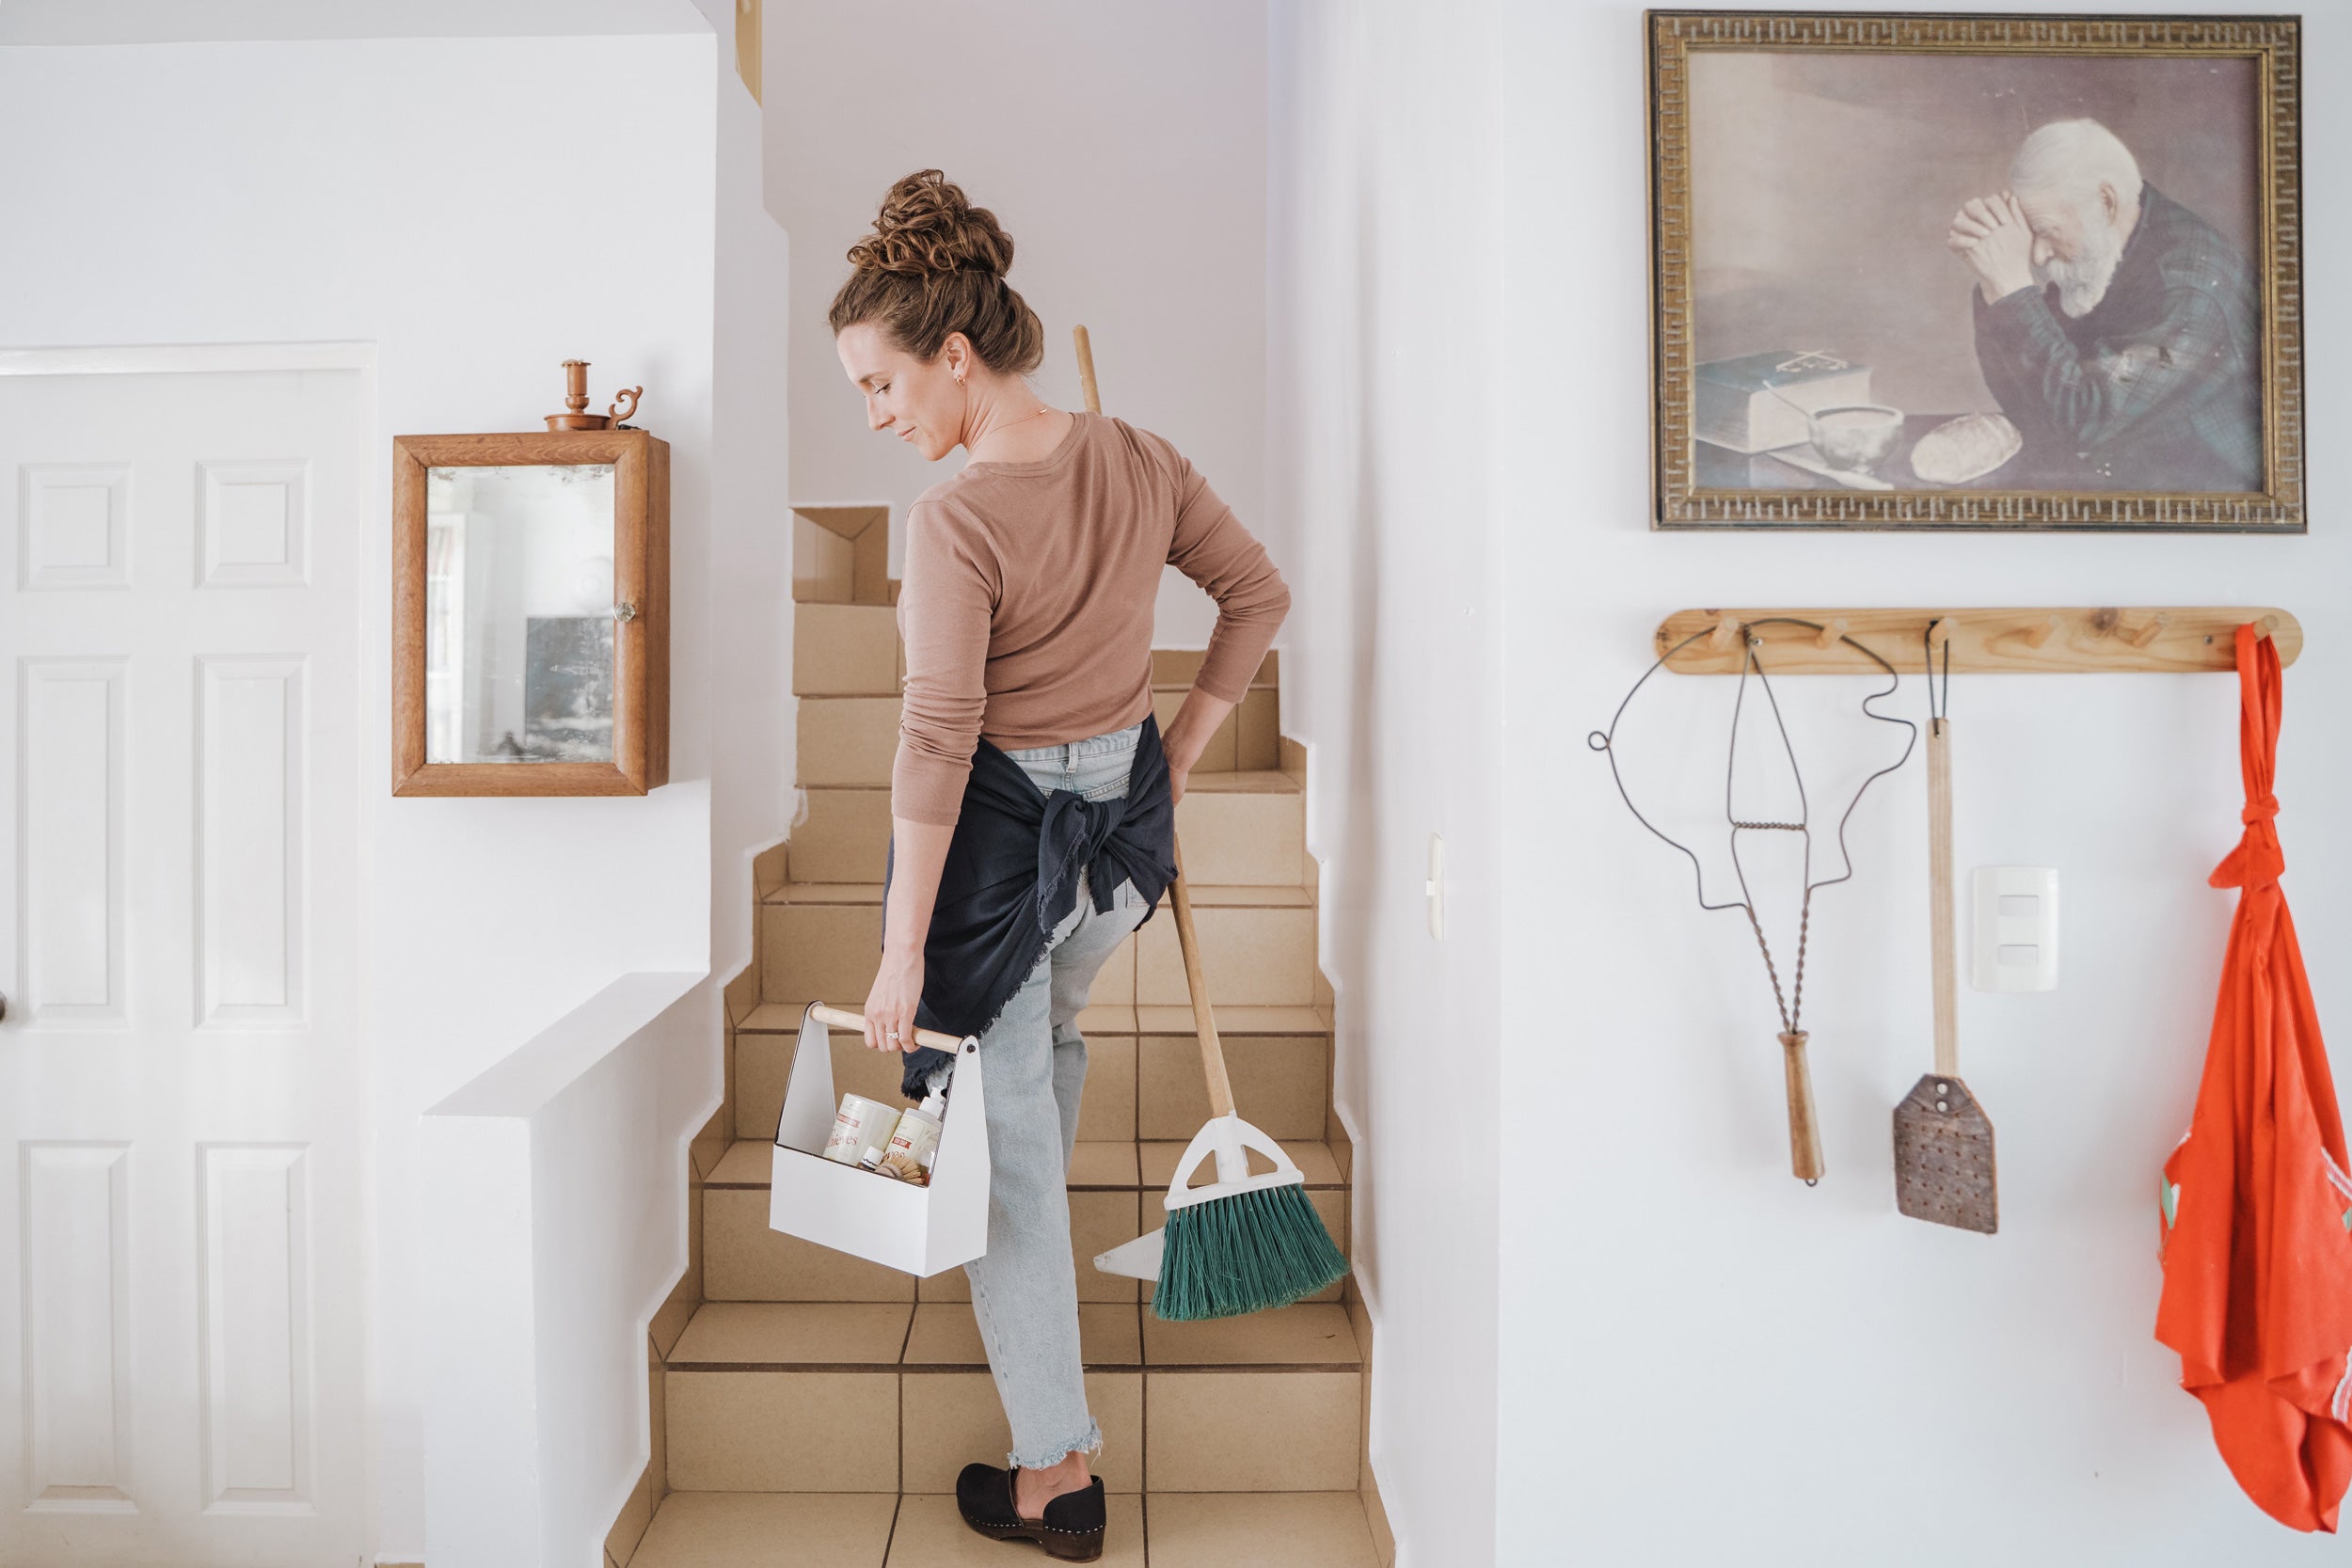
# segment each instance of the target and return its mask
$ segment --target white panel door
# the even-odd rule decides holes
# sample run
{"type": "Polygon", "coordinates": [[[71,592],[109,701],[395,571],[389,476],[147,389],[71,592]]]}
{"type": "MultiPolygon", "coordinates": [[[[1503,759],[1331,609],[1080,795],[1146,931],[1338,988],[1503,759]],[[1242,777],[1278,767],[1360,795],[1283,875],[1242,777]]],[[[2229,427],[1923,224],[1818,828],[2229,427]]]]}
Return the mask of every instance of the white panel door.
{"type": "Polygon", "coordinates": [[[326,1565],[358,1561],[363,1544],[362,1058],[356,959],[359,562],[369,406],[359,371],[0,375],[0,1564],[326,1565]]]}

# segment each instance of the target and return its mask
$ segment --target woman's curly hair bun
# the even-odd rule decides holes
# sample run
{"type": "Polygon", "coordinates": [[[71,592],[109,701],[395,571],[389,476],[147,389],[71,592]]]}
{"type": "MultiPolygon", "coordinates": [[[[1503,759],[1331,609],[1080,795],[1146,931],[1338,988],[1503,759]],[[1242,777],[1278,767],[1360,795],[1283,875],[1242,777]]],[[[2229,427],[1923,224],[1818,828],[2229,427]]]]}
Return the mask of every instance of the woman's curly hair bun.
{"type": "Polygon", "coordinates": [[[870,234],[850,248],[847,259],[854,265],[898,276],[974,271],[1002,277],[1011,266],[1015,245],[989,210],[974,207],[962,190],[937,169],[925,169],[902,178],[887,191],[870,234]]]}
{"type": "Polygon", "coordinates": [[[950,335],[962,332],[981,362],[999,372],[1025,375],[1042,363],[1042,326],[1035,313],[1004,279],[1014,257],[1014,242],[988,209],[975,207],[962,190],[937,169],[924,169],[897,181],[886,193],[871,230],[846,253],[854,270],[836,294],[828,316],[834,334],[864,321],[878,323],[895,345],[926,361],[937,358],[950,335]]]}

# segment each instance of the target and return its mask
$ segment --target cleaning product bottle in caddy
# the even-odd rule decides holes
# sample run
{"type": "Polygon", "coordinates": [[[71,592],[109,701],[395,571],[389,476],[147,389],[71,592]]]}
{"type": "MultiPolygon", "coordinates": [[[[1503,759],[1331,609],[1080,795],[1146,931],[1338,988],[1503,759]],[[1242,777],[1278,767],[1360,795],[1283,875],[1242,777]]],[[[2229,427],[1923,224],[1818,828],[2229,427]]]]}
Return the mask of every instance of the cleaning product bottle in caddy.
{"type": "Polygon", "coordinates": [[[887,1152],[898,1115],[897,1108],[861,1095],[848,1093],[843,1096],[833,1129],[822,1152],[827,1159],[870,1170],[877,1168],[887,1152]]]}
{"type": "Polygon", "coordinates": [[[919,1107],[910,1107],[900,1114],[878,1169],[882,1174],[927,1187],[937,1153],[946,1102],[945,1085],[934,1086],[919,1107]]]}
{"type": "Polygon", "coordinates": [[[919,1107],[900,1109],[855,1093],[845,1093],[823,1152],[827,1159],[927,1187],[938,1148],[947,1093],[948,1069],[942,1069],[930,1078],[928,1096],[919,1107]]]}

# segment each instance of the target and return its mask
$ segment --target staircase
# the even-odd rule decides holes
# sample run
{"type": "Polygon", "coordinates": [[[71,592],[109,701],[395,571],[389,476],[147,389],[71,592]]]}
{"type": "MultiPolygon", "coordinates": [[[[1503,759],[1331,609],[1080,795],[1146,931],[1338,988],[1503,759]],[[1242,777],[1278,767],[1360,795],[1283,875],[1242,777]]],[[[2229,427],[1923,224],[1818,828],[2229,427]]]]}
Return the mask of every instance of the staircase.
{"type": "MultiPolygon", "coordinates": [[[[608,1539],[608,1568],[942,1568],[969,1561],[1002,1568],[1025,1551],[972,1535],[957,1518],[952,1486],[966,1462],[1003,1463],[1009,1439],[959,1269],[921,1280],[775,1232],[767,1225],[771,1143],[805,1002],[862,1005],[879,958],[882,868],[903,662],[878,552],[888,519],[879,507],[801,512],[794,673],[806,817],[758,868],[758,963],[730,986],[726,1102],[691,1148],[689,1271],[654,1323],[649,1348],[652,1462],[608,1539]]],[[[1198,1568],[1279,1562],[1305,1568],[1385,1568],[1394,1556],[1364,1449],[1370,1325],[1350,1282],[1281,1311],[1213,1323],[1163,1324],[1147,1309],[1151,1286],[1092,1270],[1090,1257],[1162,1223],[1161,1194],[1185,1144],[1208,1115],[1173,921],[1165,906],[1104,968],[1080,1022],[1090,1061],[1069,1191],[1089,1399],[1106,1442],[1095,1466],[1111,1496],[1108,1563],[1198,1568]]],[[[1315,963],[1315,863],[1304,852],[1303,750],[1279,737],[1277,661],[1272,655],[1194,771],[1177,814],[1206,966],[1241,1114],[1284,1143],[1334,1238],[1347,1245],[1351,1148],[1330,1106],[1331,997],[1315,963]]],[[[898,1061],[841,1033],[831,1037],[835,1088],[897,1101],[898,1061]]],[[[1153,709],[1171,721],[1201,656],[1168,650],[1153,654],[1153,709]]]]}

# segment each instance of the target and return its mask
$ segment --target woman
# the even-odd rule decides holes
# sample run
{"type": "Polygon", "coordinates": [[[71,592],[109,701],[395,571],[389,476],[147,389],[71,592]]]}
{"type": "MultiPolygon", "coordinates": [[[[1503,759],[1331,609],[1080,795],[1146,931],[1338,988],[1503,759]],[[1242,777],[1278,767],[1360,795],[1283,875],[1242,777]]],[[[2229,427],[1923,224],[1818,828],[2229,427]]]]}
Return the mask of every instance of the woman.
{"type": "MultiPolygon", "coordinates": [[[[1085,1402],[1065,1182],[1075,1136],[1087,1047],[1074,1024],[1098,968],[1152,911],[1174,871],[1172,807],[1209,737],[1245,691],[1288,608],[1288,591],[1264,551],[1169,443],[1115,420],[1047,406],[1025,379],[1042,360],[1042,325],[1005,279],[1013,241],[936,169],[894,184],[829,313],[844,372],[866,399],[869,425],[937,460],[962,447],[966,465],[911,507],[898,621],[907,652],[901,732],[892,775],[893,825],[882,959],[865,1008],[869,1047],[912,1052],[916,1024],[980,1037],[993,1173],[987,1254],[967,1266],[975,1313],[1011,1432],[1010,1472],[975,1464],[959,1480],[965,1521],[986,1535],[1035,1541],[1070,1561],[1100,1557],[1105,1503],[1087,1464],[1103,1441],[1085,1402]],[[1156,594],[1164,564],[1176,564],[1216,598],[1219,616],[1196,683],[1163,737],[1152,715],[1150,656],[1156,594]]],[[[917,1089],[934,1074],[909,1067],[917,1089]]]]}

